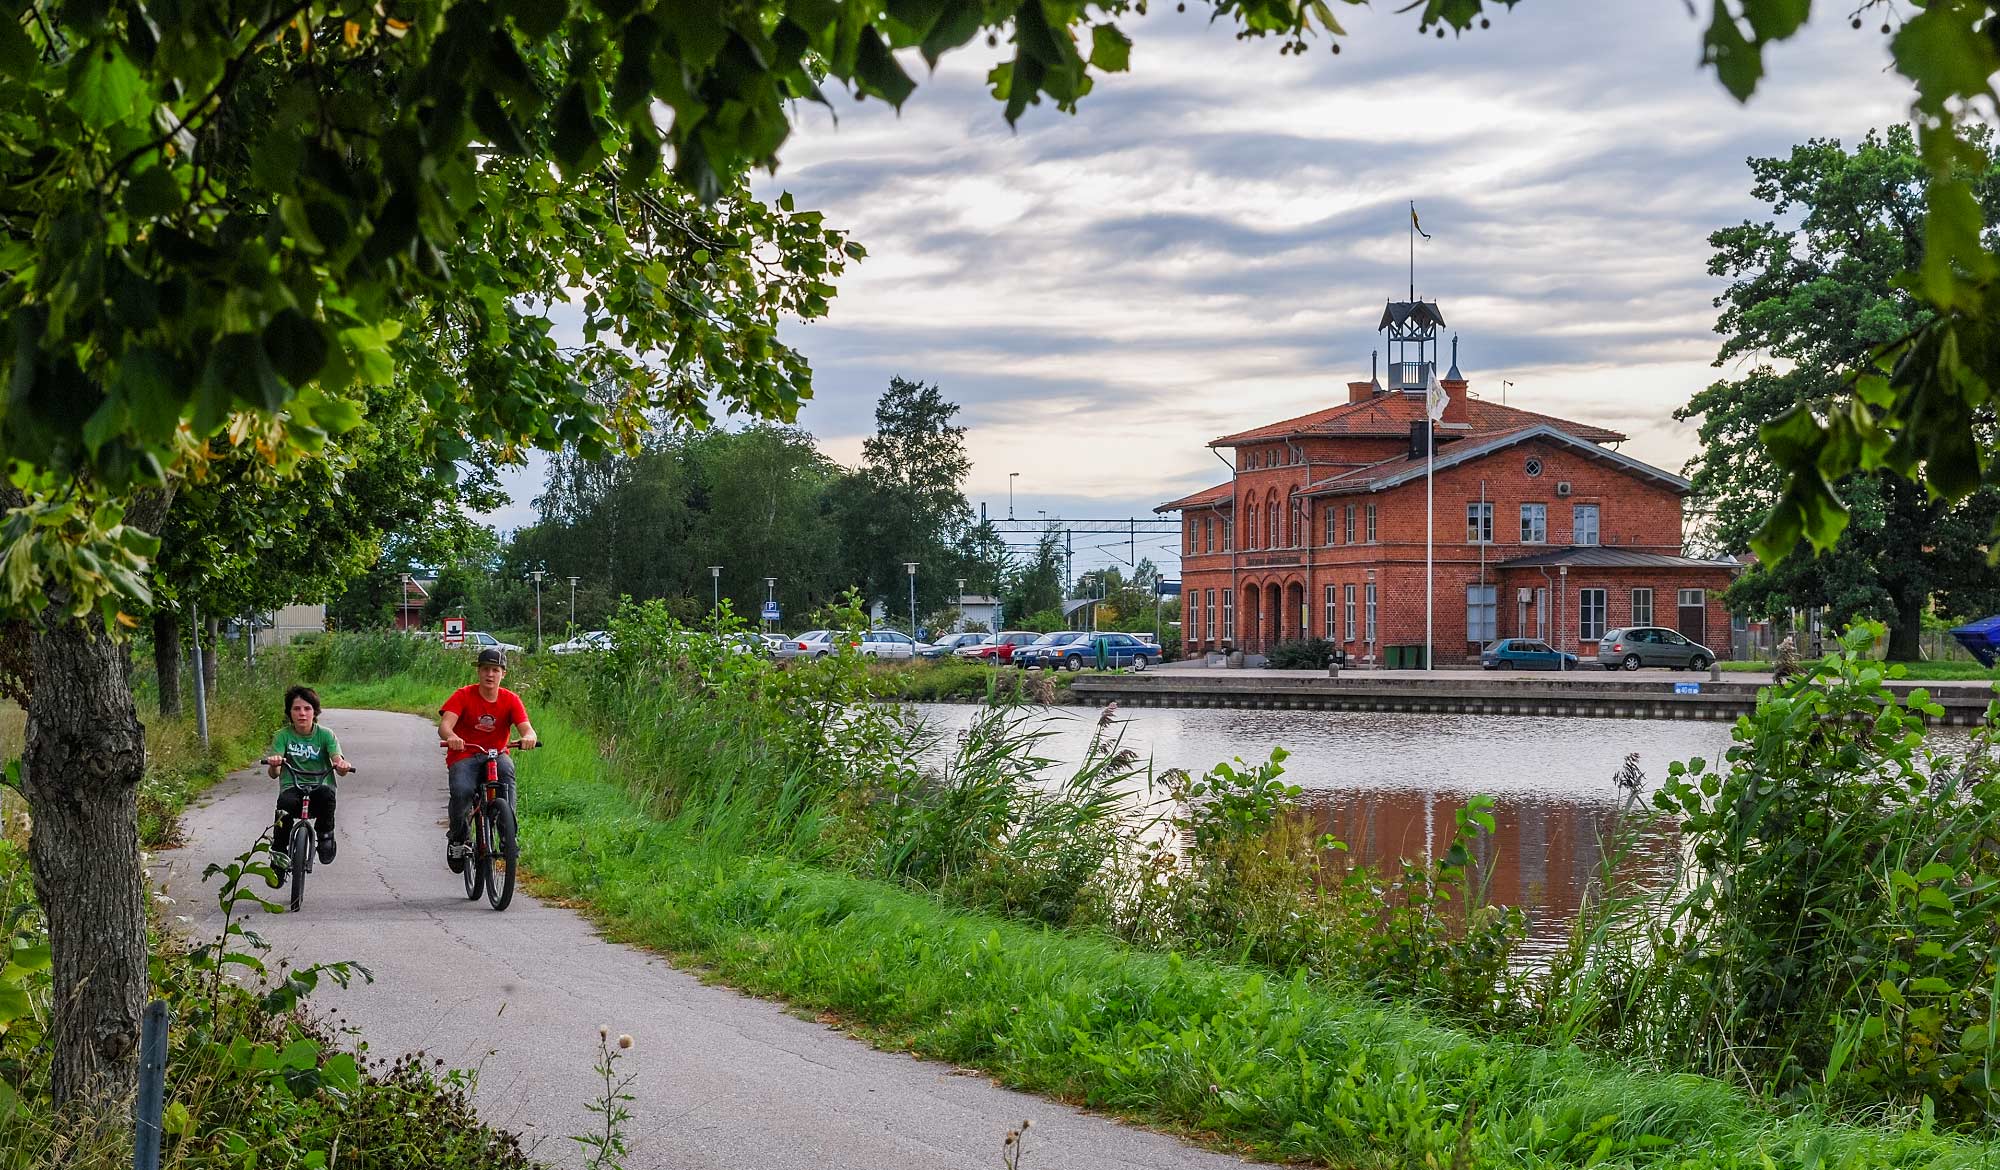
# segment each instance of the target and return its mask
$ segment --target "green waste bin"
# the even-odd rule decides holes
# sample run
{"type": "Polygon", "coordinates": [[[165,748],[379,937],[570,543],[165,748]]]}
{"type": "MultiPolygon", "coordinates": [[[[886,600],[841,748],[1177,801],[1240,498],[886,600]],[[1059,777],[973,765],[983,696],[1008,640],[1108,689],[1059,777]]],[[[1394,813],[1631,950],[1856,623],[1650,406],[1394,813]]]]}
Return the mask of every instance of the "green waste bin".
{"type": "Polygon", "coordinates": [[[1389,669],[1401,669],[1404,665],[1405,646],[1391,644],[1385,647],[1385,666],[1389,669]]]}

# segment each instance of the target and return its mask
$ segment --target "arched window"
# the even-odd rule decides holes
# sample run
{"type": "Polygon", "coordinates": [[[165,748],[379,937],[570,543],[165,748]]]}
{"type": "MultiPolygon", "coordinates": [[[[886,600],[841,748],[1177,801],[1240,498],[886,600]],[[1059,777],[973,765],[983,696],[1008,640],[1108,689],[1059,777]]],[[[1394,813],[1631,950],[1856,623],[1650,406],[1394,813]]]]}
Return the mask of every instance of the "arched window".
{"type": "Polygon", "coordinates": [[[1262,519],[1261,510],[1253,498],[1245,498],[1245,516],[1243,537],[1245,549],[1255,549],[1260,547],[1259,530],[1262,519]]]}
{"type": "Polygon", "coordinates": [[[1266,531],[1269,535],[1269,547],[1275,548],[1282,547],[1282,537],[1283,533],[1278,501],[1274,491],[1268,496],[1266,505],[1267,527],[1266,531]]]}

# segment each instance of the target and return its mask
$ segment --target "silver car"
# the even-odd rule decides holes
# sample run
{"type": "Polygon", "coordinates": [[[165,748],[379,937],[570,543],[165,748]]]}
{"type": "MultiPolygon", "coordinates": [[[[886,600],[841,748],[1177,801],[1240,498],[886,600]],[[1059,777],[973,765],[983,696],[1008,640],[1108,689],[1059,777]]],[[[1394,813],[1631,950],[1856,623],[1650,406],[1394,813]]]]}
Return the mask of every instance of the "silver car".
{"type": "Polygon", "coordinates": [[[1647,626],[1608,630],[1599,641],[1596,662],[1606,669],[1636,670],[1645,667],[1670,667],[1676,669],[1706,670],[1715,659],[1714,653],[1704,645],[1692,641],[1673,629],[1647,626]]]}

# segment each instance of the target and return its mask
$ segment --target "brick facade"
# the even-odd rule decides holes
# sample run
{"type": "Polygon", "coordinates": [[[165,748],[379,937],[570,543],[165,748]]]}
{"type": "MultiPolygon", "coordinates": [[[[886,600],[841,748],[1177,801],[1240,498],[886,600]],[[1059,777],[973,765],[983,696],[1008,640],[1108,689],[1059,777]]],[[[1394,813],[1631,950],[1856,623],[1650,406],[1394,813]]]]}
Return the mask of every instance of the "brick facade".
{"type": "MultiPolygon", "coordinates": [[[[1728,644],[1728,616],[1720,601],[1733,567],[1683,555],[1682,502],[1686,481],[1615,452],[1617,433],[1473,399],[1463,381],[1447,380],[1451,400],[1435,435],[1433,644],[1438,662],[1476,660],[1479,646],[1497,637],[1539,637],[1589,658],[1601,630],[1642,623],[1674,627],[1712,646],[1728,644]]],[[[1191,654],[1233,646],[1260,653],[1276,642],[1306,636],[1331,638],[1357,659],[1425,642],[1425,495],[1421,397],[1355,382],[1347,404],[1217,440],[1210,446],[1235,452],[1232,480],[1157,509],[1182,513],[1183,638],[1191,654]],[[1369,586],[1375,598],[1375,636],[1368,637],[1369,586]],[[1353,593],[1353,629],[1348,624],[1348,590],[1353,593]]]]}

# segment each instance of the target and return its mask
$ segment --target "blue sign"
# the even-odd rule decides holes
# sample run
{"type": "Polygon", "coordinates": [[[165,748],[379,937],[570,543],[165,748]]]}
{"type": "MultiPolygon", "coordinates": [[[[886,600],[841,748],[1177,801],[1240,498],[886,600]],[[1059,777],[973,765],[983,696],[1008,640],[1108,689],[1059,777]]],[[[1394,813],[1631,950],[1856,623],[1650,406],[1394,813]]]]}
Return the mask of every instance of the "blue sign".
{"type": "Polygon", "coordinates": [[[1182,581],[1168,581],[1162,580],[1156,584],[1156,594],[1163,597],[1181,596],[1182,592],[1182,581]]]}
{"type": "Polygon", "coordinates": [[[761,614],[762,621],[776,622],[781,620],[780,607],[775,601],[767,601],[762,605],[761,614]]]}
{"type": "Polygon", "coordinates": [[[1701,685],[1697,682],[1675,682],[1674,687],[1674,694],[1701,694],[1701,685]]]}

